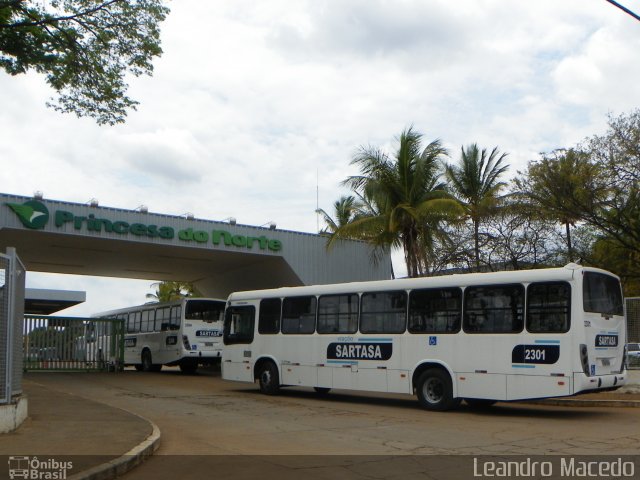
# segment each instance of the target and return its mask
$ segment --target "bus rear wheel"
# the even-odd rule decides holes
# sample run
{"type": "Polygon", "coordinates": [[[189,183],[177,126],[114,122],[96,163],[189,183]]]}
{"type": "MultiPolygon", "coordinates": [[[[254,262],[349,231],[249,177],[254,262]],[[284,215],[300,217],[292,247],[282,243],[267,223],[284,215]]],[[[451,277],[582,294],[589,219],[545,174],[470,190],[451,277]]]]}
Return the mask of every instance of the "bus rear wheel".
{"type": "Polygon", "coordinates": [[[457,407],[461,400],[453,397],[453,391],[451,378],[447,372],[438,368],[431,368],[422,373],[419,377],[416,385],[417,397],[422,407],[428,410],[439,411],[445,411],[457,407]]]}
{"type": "Polygon", "coordinates": [[[159,372],[162,368],[162,364],[153,364],[152,356],[151,352],[146,348],[141,355],[141,370],[145,372],[159,372]]]}
{"type": "Polygon", "coordinates": [[[258,373],[258,378],[261,392],[268,395],[274,395],[278,393],[280,387],[278,370],[276,366],[272,361],[266,361],[260,367],[258,373]]]}

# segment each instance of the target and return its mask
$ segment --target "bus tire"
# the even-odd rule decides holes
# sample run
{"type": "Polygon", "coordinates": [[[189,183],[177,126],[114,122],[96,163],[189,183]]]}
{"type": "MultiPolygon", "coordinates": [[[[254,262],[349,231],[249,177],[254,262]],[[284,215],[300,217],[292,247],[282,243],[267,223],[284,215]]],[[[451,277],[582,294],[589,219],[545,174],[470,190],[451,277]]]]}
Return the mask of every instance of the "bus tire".
{"type": "Polygon", "coordinates": [[[324,387],[314,387],[315,392],[319,394],[320,395],[324,395],[328,394],[331,389],[332,388],[324,387]]]}
{"type": "Polygon", "coordinates": [[[451,378],[445,370],[438,368],[430,368],[421,374],[418,378],[416,386],[417,395],[419,402],[424,409],[435,411],[445,411],[457,407],[461,400],[453,397],[453,391],[451,378]]]}
{"type": "Polygon", "coordinates": [[[153,367],[152,358],[151,352],[147,349],[144,349],[141,355],[141,370],[145,372],[149,372],[153,371],[153,367]]]}
{"type": "Polygon", "coordinates": [[[495,404],[496,400],[482,399],[465,398],[465,402],[470,408],[479,410],[488,408],[495,404]]]}
{"type": "Polygon", "coordinates": [[[274,395],[278,393],[280,387],[278,370],[275,364],[270,361],[265,361],[260,367],[258,373],[258,378],[261,392],[267,395],[274,395]]]}

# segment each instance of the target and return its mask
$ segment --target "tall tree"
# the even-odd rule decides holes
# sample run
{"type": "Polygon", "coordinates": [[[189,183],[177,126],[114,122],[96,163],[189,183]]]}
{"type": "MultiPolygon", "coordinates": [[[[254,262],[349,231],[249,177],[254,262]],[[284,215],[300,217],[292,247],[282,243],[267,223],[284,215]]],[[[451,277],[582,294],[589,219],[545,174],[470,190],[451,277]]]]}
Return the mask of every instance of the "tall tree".
{"type": "Polygon", "coordinates": [[[360,238],[370,242],[375,248],[389,251],[393,247],[403,248],[408,275],[414,277],[429,273],[432,262],[434,239],[443,233],[440,222],[458,217],[461,213],[459,205],[447,192],[444,183],[440,181],[441,173],[440,169],[441,159],[447,153],[437,139],[422,148],[422,136],[411,127],[402,132],[398,140],[398,147],[392,158],[379,148],[362,146],[350,162],[359,167],[360,175],[352,176],[344,181],[356,194],[370,202],[370,208],[336,231],[332,238],[360,238]]]}
{"type": "Polygon", "coordinates": [[[48,1],[30,0],[0,0],[0,67],[13,76],[31,70],[44,74],[47,82],[59,95],[58,101],[48,104],[58,111],[92,117],[100,124],[112,124],[123,122],[128,110],[136,108],[137,102],[126,95],[127,85],[124,78],[127,73],[136,76],[153,73],[152,58],[161,55],[159,23],[169,14],[162,0],[52,0],[48,1]]]}
{"type": "Polygon", "coordinates": [[[636,110],[628,114],[623,114],[616,118],[609,117],[609,129],[606,134],[588,139],[583,148],[590,160],[597,168],[597,176],[594,182],[600,194],[593,201],[576,206],[577,213],[582,219],[602,232],[611,239],[617,241],[622,247],[640,253],[640,110],[636,110]]]}
{"type": "Polygon", "coordinates": [[[538,161],[530,162],[525,176],[516,180],[516,185],[525,198],[538,208],[541,215],[561,223],[565,229],[565,238],[569,261],[575,260],[571,231],[571,227],[585,215],[584,209],[588,209],[590,205],[595,206],[598,202],[597,198],[603,191],[602,187],[597,186],[600,169],[590,160],[588,155],[576,149],[560,149],[547,154],[542,154],[542,158],[538,161]]]}
{"type": "Polygon", "coordinates": [[[499,200],[499,192],[506,184],[498,179],[510,166],[504,163],[507,154],[499,152],[496,146],[490,153],[485,149],[480,149],[477,144],[471,144],[466,148],[462,147],[458,165],[446,165],[445,170],[449,184],[456,197],[463,207],[473,226],[474,250],[475,263],[476,269],[480,270],[480,226],[482,221],[490,216],[494,212],[499,200]]]}

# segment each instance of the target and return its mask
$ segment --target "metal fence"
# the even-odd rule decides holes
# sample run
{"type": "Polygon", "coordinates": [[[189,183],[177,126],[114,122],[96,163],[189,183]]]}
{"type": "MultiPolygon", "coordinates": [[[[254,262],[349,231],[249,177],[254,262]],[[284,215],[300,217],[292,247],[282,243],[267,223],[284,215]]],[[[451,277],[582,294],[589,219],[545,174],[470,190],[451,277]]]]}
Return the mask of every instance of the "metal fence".
{"type": "Polygon", "coordinates": [[[23,325],[23,361],[25,371],[49,370],[60,371],[119,371],[123,368],[124,345],[124,326],[122,320],[86,318],[46,316],[25,315],[23,325]]]}
{"type": "Polygon", "coordinates": [[[22,363],[21,326],[24,309],[25,269],[13,248],[7,248],[7,254],[0,254],[0,404],[10,403],[14,397],[22,393],[22,363]]]}
{"type": "MultiPolygon", "coordinates": [[[[631,297],[625,299],[625,315],[627,323],[627,343],[640,343],[640,297],[631,297]]],[[[640,358],[628,356],[627,359],[627,364],[629,368],[636,369],[640,369],[640,358]]]]}
{"type": "Polygon", "coordinates": [[[640,343],[640,297],[631,297],[625,299],[625,312],[627,323],[627,341],[630,343],[640,343]]]}

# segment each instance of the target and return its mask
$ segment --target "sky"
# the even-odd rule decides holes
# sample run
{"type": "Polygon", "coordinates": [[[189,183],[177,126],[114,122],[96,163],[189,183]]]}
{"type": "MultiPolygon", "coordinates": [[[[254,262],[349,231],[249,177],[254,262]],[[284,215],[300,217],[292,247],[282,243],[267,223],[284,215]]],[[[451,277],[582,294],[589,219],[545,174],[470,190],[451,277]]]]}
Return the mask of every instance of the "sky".
{"type": "MultiPolygon", "coordinates": [[[[545,151],[574,146],[589,136],[606,133],[607,116],[628,113],[640,106],[640,22],[604,0],[538,0],[532,3],[503,0],[317,0],[171,0],[171,12],[161,27],[163,55],[154,61],[154,76],[129,78],[129,95],[141,103],[123,125],[99,126],[93,120],[57,113],[45,105],[55,94],[37,73],[12,77],[0,71],[1,192],[28,196],[42,190],[44,198],[83,203],[95,197],[102,206],[133,209],[144,203],[151,212],[180,215],[189,211],[199,218],[220,220],[233,216],[241,224],[260,225],[275,221],[279,228],[315,233],[321,225],[315,211],[318,206],[331,213],[333,202],[349,191],[340,182],[358,172],[349,162],[360,146],[376,146],[393,153],[398,135],[411,124],[428,142],[440,138],[455,163],[462,146],[471,144],[508,153],[509,178],[545,151]]],[[[28,272],[27,287],[86,290],[88,302],[61,313],[82,315],[143,302],[155,279],[129,280],[47,274],[28,272]]],[[[402,255],[394,255],[395,272],[403,274],[402,255]]],[[[640,13],[640,0],[619,2],[640,13]]]]}

